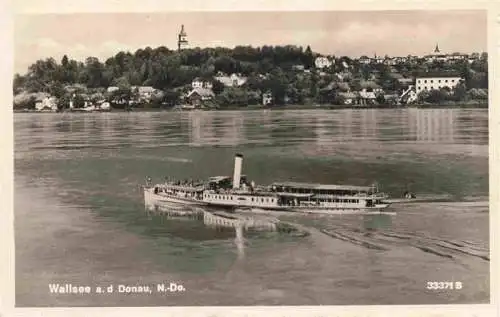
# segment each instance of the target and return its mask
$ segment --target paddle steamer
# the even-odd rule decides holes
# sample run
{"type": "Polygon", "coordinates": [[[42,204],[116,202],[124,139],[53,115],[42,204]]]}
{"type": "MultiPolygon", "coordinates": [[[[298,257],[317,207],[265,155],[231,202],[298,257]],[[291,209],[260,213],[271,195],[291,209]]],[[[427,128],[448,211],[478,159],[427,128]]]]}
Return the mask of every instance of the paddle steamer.
{"type": "Polygon", "coordinates": [[[243,157],[240,153],[235,158],[233,176],[218,176],[212,177],[205,181],[167,181],[157,184],[152,184],[149,176],[144,187],[144,197],[147,205],[156,204],[161,204],[174,207],[181,205],[209,206],[239,208],[259,210],[271,210],[316,213],[335,213],[340,211],[361,212],[380,211],[389,206],[386,194],[379,192],[376,186],[360,186],[283,182],[277,182],[267,186],[256,186],[254,182],[249,182],[246,176],[241,174],[243,157]]]}

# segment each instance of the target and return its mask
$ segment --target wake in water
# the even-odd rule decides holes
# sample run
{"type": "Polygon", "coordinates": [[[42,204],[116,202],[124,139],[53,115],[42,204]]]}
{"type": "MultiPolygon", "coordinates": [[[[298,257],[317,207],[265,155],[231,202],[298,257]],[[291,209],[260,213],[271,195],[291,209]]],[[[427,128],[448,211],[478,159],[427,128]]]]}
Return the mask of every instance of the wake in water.
{"type": "Polygon", "coordinates": [[[430,236],[425,234],[420,234],[394,231],[384,232],[364,232],[363,231],[340,227],[329,229],[319,230],[328,236],[368,248],[383,251],[388,251],[395,247],[410,246],[435,255],[451,259],[456,258],[459,254],[476,257],[489,261],[490,258],[488,249],[466,241],[448,240],[430,236]]]}

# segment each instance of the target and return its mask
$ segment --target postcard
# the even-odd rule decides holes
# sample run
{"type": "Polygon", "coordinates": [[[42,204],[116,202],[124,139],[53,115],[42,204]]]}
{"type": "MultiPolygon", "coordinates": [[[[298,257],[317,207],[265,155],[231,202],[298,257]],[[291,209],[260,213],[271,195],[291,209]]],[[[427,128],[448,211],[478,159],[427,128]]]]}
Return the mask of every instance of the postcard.
{"type": "Polygon", "coordinates": [[[323,2],[220,2],[164,5],[148,2],[59,3],[46,1],[12,5],[12,59],[3,78],[7,83],[5,130],[7,168],[2,194],[8,215],[5,222],[6,282],[2,305],[6,316],[97,314],[156,314],[164,316],[258,316],[265,312],[274,316],[386,316],[388,312],[403,316],[488,316],[496,311],[495,232],[497,228],[494,141],[496,91],[492,72],[498,72],[498,8],[487,2],[466,6],[444,2],[427,5],[393,3],[336,5],[323,2]]]}

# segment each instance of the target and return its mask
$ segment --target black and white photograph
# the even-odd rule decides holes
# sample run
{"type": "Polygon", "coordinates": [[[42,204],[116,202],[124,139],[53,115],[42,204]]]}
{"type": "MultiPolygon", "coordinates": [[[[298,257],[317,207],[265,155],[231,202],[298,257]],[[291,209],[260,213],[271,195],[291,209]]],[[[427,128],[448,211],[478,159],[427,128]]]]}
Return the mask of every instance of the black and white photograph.
{"type": "Polygon", "coordinates": [[[13,120],[13,263],[15,308],[82,307],[184,307],[436,305],[491,304],[492,294],[490,207],[490,154],[491,64],[498,53],[489,51],[488,26],[491,15],[487,9],[400,9],[382,10],[167,11],[125,12],[17,13],[13,18],[12,116],[13,120]]]}

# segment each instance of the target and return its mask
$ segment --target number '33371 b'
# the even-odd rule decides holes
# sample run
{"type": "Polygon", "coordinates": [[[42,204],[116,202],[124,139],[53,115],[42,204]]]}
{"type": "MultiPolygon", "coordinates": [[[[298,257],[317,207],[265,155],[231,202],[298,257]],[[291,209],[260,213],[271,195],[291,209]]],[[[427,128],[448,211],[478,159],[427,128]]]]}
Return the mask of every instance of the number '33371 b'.
{"type": "Polygon", "coordinates": [[[453,289],[457,290],[462,289],[463,286],[461,282],[454,282],[444,281],[440,282],[436,281],[431,281],[427,282],[426,287],[429,290],[440,290],[453,289]]]}

